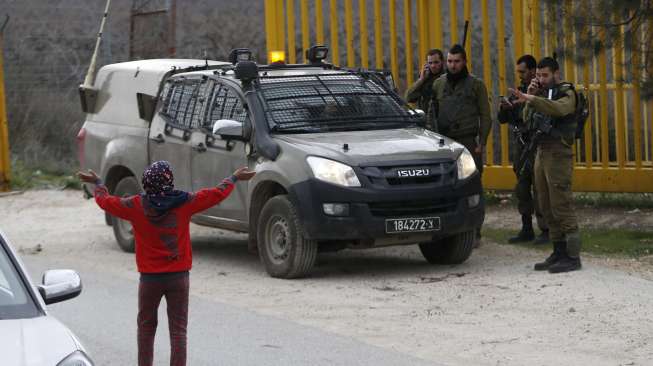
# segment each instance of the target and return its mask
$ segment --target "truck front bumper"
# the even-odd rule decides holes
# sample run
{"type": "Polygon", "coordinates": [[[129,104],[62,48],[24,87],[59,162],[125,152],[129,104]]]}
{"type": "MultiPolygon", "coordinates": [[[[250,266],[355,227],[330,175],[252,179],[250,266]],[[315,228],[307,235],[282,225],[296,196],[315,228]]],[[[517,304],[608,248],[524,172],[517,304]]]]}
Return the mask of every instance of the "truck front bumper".
{"type": "Polygon", "coordinates": [[[312,179],[291,186],[289,196],[297,209],[307,239],[322,241],[354,241],[366,246],[379,246],[433,240],[472,230],[480,226],[484,219],[484,207],[480,177],[477,173],[471,177],[454,185],[439,187],[395,187],[391,189],[357,188],[339,186],[312,179]],[[406,218],[428,218],[435,217],[439,219],[439,229],[435,231],[421,232],[406,232],[390,234],[386,232],[386,220],[406,218]],[[325,215],[323,203],[336,203],[348,205],[348,215],[344,216],[325,215]]]}

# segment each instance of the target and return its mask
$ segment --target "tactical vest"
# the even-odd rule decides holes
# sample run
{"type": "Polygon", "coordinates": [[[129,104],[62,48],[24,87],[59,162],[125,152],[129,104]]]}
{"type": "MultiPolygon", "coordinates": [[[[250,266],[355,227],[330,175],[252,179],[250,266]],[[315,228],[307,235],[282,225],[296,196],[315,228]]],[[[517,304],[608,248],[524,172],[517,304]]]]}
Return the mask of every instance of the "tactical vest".
{"type": "Polygon", "coordinates": [[[474,91],[474,85],[475,79],[471,74],[469,76],[457,82],[454,89],[453,84],[446,80],[446,76],[442,76],[444,82],[440,82],[436,81],[435,88],[435,97],[437,101],[437,121],[438,131],[443,134],[452,138],[459,137],[476,136],[479,132],[480,111],[478,105],[478,97],[474,91]]]}
{"type": "MultiPolygon", "coordinates": [[[[575,132],[577,124],[574,117],[574,113],[571,113],[565,116],[557,118],[553,118],[550,116],[534,111],[531,119],[532,125],[536,125],[537,118],[551,119],[553,127],[567,145],[573,145],[575,138],[575,132]]],[[[552,88],[552,100],[557,100],[565,96],[568,91],[573,90],[572,84],[563,82],[563,83],[558,84],[552,88]]],[[[549,141],[559,141],[560,138],[549,135],[544,135],[541,139],[542,142],[549,141]]]]}

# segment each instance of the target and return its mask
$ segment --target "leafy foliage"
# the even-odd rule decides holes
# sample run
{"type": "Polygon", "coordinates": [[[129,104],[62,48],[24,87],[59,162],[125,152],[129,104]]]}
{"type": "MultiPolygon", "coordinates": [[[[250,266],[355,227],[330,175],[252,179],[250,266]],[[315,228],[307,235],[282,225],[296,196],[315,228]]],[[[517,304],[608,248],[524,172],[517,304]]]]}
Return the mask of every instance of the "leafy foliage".
{"type": "MultiPolygon", "coordinates": [[[[557,51],[558,56],[570,57],[578,64],[583,65],[591,62],[592,58],[606,51],[621,47],[624,51],[625,57],[624,65],[629,72],[632,82],[640,85],[642,99],[653,99],[653,53],[653,0],[608,0],[576,1],[572,3],[568,0],[547,0],[545,4],[549,19],[563,19],[562,30],[566,32],[573,32],[576,38],[574,44],[560,45],[557,51]]],[[[546,31],[555,32],[561,28],[560,22],[548,22],[546,31]]]]}

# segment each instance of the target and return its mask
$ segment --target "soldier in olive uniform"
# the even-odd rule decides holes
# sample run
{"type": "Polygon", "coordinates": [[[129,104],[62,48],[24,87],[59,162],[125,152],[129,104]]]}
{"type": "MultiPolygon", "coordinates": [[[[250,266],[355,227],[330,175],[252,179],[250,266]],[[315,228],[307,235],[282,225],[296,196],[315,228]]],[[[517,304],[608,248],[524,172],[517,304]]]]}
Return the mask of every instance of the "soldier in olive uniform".
{"type": "Polygon", "coordinates": [[[428,114],[432,95],[432,84],[437,78],[443,74],[443,54],[441,50],[437,49],[432,49],[427,52],[426,62],[420,72],[419,79],[407,90],[405,99],[411,103],[417,103],[417,107],[428,114]]]}
{"type": "Polygon", "coordinates": [[[535,160],[535,182],[540,206],[550,228],[550,236],[554,246],[553,253],[543,262],[535,264],[535,270],[547,270],[551,273],[566,272],[581,269],[580,253],[581,242],[577,218],[574,211],[572,198],[573,152],[572,146],[575,139],[575,132],[577,125],[575,117],[576,107],[576,94],[571,84],[560,82],[559,64],[553,58],[545,57],[537,65],[536,77],[529,86],[526,95],[518,90],[510,89],[519,102],[526,102],[523,119],[539,130],[539,142],[535,160]]]}
{"type": "MultiPolygon", "coordinates": [[[[432,124],[436,132],[451,138],[465,146],[473,156],[478,170],[481,174],[483,170],[483,160],[482,155],[492,124],[490,106],[486,87],[482,81],[469,73],[466,64],[466,52],[460,44],[453,45],[447,55],[447,71],[433,83],[433,103],[428,119],[432,124]]],[[[477,236],[476,247],[480,242],[480,226],[477,230],[477,236]]]]}
{"type": "MultiPolygon", "coordinates": [[[[535,239],[535,244],[543,244],[548,242],[548,227],[537,203],[533,179],[534,153],[526,157],[527,161],[520,162],[523,151],[528,144],[534,132],[525,124],[522,116],[523,112],[523,103],[517,103],[513,95],[506,99],[502,99],[499,106],[498,119],[500,123],[508,123],[512,132],[513,169],[516,175],[517,181],[515,188],[515,195],[518,201],[518,208],[522,221],[522,227],[516,236],[509,239],[509,243],[529,242],[535,239]],[[532,222],[532,216],[534,212],[539,227],[542,232],[536,240],[532,222]]],[[[518,88],[524,94],[535,75],[537,60],[531,55],[524,55],[517,60],[516,70],[521,82],[518,88]]]]}

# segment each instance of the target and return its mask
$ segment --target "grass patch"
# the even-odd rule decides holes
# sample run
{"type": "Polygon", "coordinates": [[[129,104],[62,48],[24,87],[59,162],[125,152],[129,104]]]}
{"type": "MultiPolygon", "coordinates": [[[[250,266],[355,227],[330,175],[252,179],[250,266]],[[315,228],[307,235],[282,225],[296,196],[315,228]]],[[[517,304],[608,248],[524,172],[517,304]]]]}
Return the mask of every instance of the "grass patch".
{"type": "Polygon", "coordinates": [[[636,208],[653,208],[653,193],[604,193],[580,192],[574,194],[574,199],[577,205],[580,205],[592,207],[614,207],[635,209],[636,208]]]}
{"type": "Polygon", "coordinates": [[[500,229],[485,227],[483,227],[482,232],[483,237],[488,238],[498,244],[505,245],[513,245],[543,251],[551,251],[551,245],[534,245],[530,242],[526,243],[508,244],[508,239],[516,235],[519,230],[509,229],[500,229]]]}
{"type": "Polygon", "coordinates": [[[29,168],[23,165],[20,161],[14,160],[12,166],[10,186],[12,190],[43,189],[81,189],[81,184],[73,172],[68,172],[56,171],[52,172],[39,169],[29,168]]]}
{"type": "MultiPolygon", "coordinates": [[[[653,193],[615,193],[593,192],[577,192],[573,194],[576,207],[591,207],[635,209],[653,209],[653,193]]],[[[495,205],[508,203],[517,206],[517,200],[513,192],[503,191],[485,190],[484,195],[486,205],[495,205]]]]}
{"type": "MultiPolygon", "coordinates": [[[[653,254],[653,231],[638,231],[619,229],[586,229],[581,230],[582,244],[583,242],[582,252],[604,255],[612,255],[630,257],[636,258],[653,254]]],[[[508,239],[516,234],[516,230],[488,228],[483,228],[483,234],[484,236],[499,244],[512,245],[544,251],[551,251],[551,245],[534,245],[531,243],[508,244],[508,239]]]]}
{"type": "Polygon", "coordinates": [[[485,204],[492,205],[496,205],[500,204],[505,201],[516,204],[516,198],[514,198],[514,194],[511,192],[491,190],[484,190],[483,194],[485,200],[485,204]]]}

